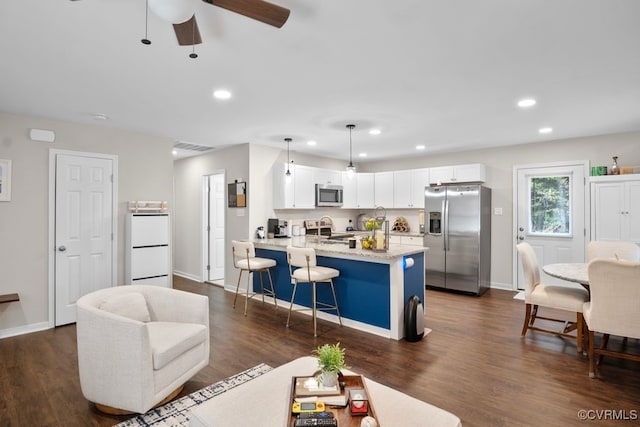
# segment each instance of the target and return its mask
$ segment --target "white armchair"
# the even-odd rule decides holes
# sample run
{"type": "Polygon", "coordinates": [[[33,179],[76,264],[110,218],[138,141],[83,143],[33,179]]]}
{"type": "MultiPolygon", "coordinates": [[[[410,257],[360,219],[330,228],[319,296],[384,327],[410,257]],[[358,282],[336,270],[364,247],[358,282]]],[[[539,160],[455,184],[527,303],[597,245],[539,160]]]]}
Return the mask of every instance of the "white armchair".
{"type": "Polygon", "coordinates": [[[588,329],[589,353],[589,374],[592,379],[596,377],[596,355],[616,357],[640,362],[640,355],[611,350],[607,349],[609,335],[613,335],[640,339],[640,262],[600,258],[589,262],[589,280],[591,292],[591,300],[585,303],[583,309],[585,325],[588,329]],[[601,346],[597,349],[595,345],[595,331],[603,334],[601,346]]]}
{"type": "Polygon", "coordinates": [[[154,286],[132,285],[102,289],[83,296],[77,302],[77,338],[79,373],[83,395],[103,412],[119,414],[128,413],[144,413],[153,407],[176,396],[182,389],[183,384],[209,363],[210,340],[209,335],[209,312],[208,297],[168,288],[154,286]]]}

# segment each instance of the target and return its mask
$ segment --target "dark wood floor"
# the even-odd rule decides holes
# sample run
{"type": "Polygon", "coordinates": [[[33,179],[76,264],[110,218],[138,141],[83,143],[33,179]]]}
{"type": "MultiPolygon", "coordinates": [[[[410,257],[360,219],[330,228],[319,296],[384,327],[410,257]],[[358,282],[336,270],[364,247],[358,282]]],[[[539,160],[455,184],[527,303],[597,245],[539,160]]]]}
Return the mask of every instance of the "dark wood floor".
{"type": "MultiPolygon", "coordinates": [[[[382,383],[457,414],[466,426],[510,426],[637,425],[639,421],[580,421],[578,410],[609,410],[640,411],[640,363],[605,358],[601,370],[602,378],[594,380],[588,378],[587,359],[576,352],[575,342],[546,334],[531,332],[522,340],[520,334],[524,310],[522,301],[513,300],[514,292],[491,290],[481,298],[429,290],[426,299],[426,326],[434,331],[420,342],[393,341],[321,321],[321,336],[314,338],[309,317],[297,313],[289,330],[285,328],[287,310],[251,300],[246,319],[241,308],[231,309],[233,295],[216,286],[194,282],[176,277],[173,284],[177,288],[206,295],[210,297],[211,363],[185,385],[184,395],[262,362],[276,367],[300,356],[308,355],[317,345],[339,341],[347,350],[347,362],[354,370],[382,383]]],[[[110,426],[127,418],[102,415],[82,397],[78,380],[75,325],[0,340],[0,426],[110,426]]],[[[631,339],[628,346],[640,351],[639,342],[631,339]]],[[[612,337],[611,344],[618,347],[622,343],[612,337]]]]}

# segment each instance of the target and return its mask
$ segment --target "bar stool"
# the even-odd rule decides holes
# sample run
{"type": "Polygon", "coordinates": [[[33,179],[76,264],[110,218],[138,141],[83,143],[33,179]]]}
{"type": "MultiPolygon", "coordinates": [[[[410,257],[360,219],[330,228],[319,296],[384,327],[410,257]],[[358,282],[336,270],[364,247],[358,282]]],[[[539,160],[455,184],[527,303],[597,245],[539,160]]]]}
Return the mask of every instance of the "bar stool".
{"type": "MultiPolygon", "coordinates": [[[[313,320],[314,336],[317,336],[317,310],[325,311],[336,310],[339,320],[340,326],[342,326],[342,322],[338,306],[333,282],[332,278],[339,276],[339,271],[333,268],[317,266],[315,250],[312,248],[302,248],[287,246],[287,256],[289,267],[290,277],[292,278],[294,286],[286,326],[289,327],[290,319],[298,283],[312,283],[312,306],[311,308],[313,320]],[[316,286],[317,283],[329,283],[334,301],[333,305],[317,301],[316,286]],[[293,267],[297,267],[294,271],[293,267]]],[[[308,310],[308,308],[303,308],[294,311],[308,310]]]]}
{"type": "Polygon", "coordinates": [[[276,266],[276,261],[272,259],[256,257],[253,242],[245,242],[232,240],[232,251],[234,267],[240,269],[233,306],[234,309],[238,295],[240,282],[243,272],[247,271],[247,284],[245,296],[245,304],[244,315],[247,316],[247,309],[248,299],[253,298],[257,293],[248,294],[251,287],[250,278],[252,272],[259,272],[262,300],[264,304],[264,294],[273,297],[276,310],[277,308],[277,300],[269,268],[276,266]],[[265,289],[263,285],[262,272],[267,272],[271,289],[265,289]]]}

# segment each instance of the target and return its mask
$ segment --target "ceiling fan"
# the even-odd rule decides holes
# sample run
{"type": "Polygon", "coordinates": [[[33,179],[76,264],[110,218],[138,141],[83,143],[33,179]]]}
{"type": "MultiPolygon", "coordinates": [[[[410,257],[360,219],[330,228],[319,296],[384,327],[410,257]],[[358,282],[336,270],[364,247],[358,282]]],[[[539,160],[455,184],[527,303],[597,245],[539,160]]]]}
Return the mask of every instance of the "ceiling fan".
{"type": "MultiPolygon", "coordinates": [[[[263,0],[201,0],[205,2],[273,26],[279,28],[283,26],[289,17],[290,10],[263,0]]],[[[179,45],[193,45],[202,43],[195,16],[194,14],[187,20],[180,23],[174,23],[173,25],[179,45]]]]}

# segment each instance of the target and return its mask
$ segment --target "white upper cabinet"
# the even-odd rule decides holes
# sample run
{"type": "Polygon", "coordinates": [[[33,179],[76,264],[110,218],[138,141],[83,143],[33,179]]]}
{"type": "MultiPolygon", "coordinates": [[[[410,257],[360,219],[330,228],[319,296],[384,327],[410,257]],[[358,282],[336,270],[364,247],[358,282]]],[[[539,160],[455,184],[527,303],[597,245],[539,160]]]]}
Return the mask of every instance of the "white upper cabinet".
{"type": "Polygon", "coordinates": [[[279,163],[274,165],[273,172],[274,183],[273,190],[273,209],[306,209],[315,207],[315,197],[314,168],[299,165],[291,164],[289,168],[291,175],[290,179],[287,179],[285,174],[287,167],[287,163],[279,163]]]}
{"type": "Polygon", "coordinates": [[[429,169],[424,169],[419,169],[400,171],[394,171],[394,199],[393,208],[424,208],[424,188],[429,185],[429,169]]]}
{"type": "Polygon", "coordinates": [[[356,173],[350,177],[347,172],[342,172],[343,200],[343,208],[354,209],[370,209],[375,207],[374,202],[374,173],[356,173]]]}
{"type": "Polygon", "coordinates": [[[343,204],[342,208],[346,208],[353,209],[358,208],[357,186],[358,178],[358,174],[355,174],[350,177],[346,171],[342,173],[343,199],[343,204]]]}
{"type": "Polygon", "coordinates": [[[358,208],[362,209],[367,208],[375,208],[375,173],[357,173],[357,194],[358,208]]]}
{"type": "Polygon", "coordinates": [[[640,176],[634,175],[590,177],[591,193],[591,240],[621,240],[630,241],[640,244],[640,176]]]}
{"type": "Polygon", "coordinates": [[[485,164],[467,164],[465,165],[460,165],[439,167],[429,168],[429,184],[435,184],[459,183],[478,182],[485,182],[486,178],[485,164]]]}
{"type": "Polygon", "coordinates": [[[393,170],[388,172],[378,172],[374,174],[374,203],[376,207],[381,206],[387,208],[393,207],[394,201],[394,174],[393,170]]]}
{"type": "Polygon", "coordinates": [[[342,172],[337,170],[324,169],[320,168],[310,168],[313,169],[313,176],[314,184],[335,185],[341,185],[343,180],[342,179],[342,172]]]}

